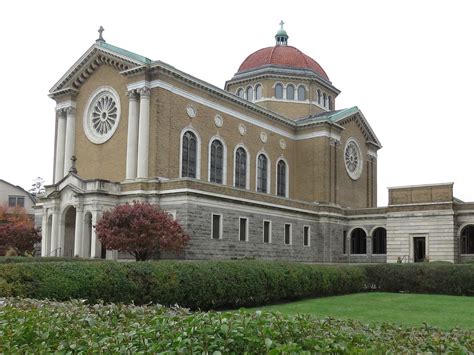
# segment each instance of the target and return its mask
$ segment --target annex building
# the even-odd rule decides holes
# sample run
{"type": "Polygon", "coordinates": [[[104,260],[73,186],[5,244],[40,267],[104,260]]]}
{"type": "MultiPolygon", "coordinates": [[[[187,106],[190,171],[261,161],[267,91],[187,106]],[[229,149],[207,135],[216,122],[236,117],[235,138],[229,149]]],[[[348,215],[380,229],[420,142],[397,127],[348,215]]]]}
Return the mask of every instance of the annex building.
{"type": "Polygon", "coordinates": [[[382,144],[358,107],[338,108],[337,103],[338,90],[321,66],[313,59],[288,43],[288,36],[281,23],[274,46],[263,48],[249,55],[221,89],[161,61],[154,61],[107,43],[102,36],[102,27],[98,39],[53,86],[49,96],[56,101],[56,122],[53,184],[49,185],[37,206],[37,216],[42,218],[42,255],[117,258],[117,252],[103,250],[93,227],[104,211],[117,205],[138,200],[158,204],[176,218],[192,237],[183,257],[187,259],[234,258],[248,257],[309,262],[409,262],[442,260],[456,262],[474,259],[474,203],[464,203],[453,197],[453,184],[389,188],[389,206],[377,208],[377,153],[382,144]]]}

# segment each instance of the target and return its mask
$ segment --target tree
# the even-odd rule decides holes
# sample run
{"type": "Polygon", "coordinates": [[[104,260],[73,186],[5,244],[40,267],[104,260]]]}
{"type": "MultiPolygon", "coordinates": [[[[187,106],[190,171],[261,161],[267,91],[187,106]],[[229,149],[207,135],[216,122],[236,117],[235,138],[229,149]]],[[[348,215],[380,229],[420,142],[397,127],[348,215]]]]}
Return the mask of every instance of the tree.
{"type": "Polygon", "coordinates": [[[34,179],[31,187],[29,191],[28,191],[31,195],[36,196],[37,196],[45,192],[44,184],[45,182],[43,178],[41,177],[36,177],[38,178],[34,179]]]}
{"type": "Polygon", "coordinates": [[[35,226],[33,222],[24,209],[19,207],[11,208],[4,206],[0,206],[0,246],[4,248],[11,248],[15,250],[18,255],[34,255],[35,249],[35,244],[41,241],[40,229],[35,226]]]}
{"type": "Polygon", "coordinates": [[[184,249],[188,242],[190,237],[186,234],[182,228],[167,212],[160,210],[158,206],[140,202],[133,202],[133,204],[120,205],[111,210],[104,213],[102,217],[95,226],[98,238],[105,248],[109,250],[116,250],[129,253],[133,255],[137,261],[147,260],[161,251],[174,251],[177,255],[184,249]]]}

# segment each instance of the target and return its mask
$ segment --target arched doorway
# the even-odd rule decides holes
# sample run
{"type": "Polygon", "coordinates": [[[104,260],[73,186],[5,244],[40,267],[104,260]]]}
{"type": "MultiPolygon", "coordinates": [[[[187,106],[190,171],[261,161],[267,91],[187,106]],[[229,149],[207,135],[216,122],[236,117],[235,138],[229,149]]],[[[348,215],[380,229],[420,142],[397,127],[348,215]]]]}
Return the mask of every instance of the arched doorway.
{"type": "Polygon", "coordinates": [[[474,254],[474,225],[467,225],[462,229],[461,233],[460,244],[460,249],[461,254],[474,254]]]}
{"type": "Polygon", "coordinates": [[[75,237],[76,215],[76,209],[70,205],[67,209],[64,215],[64,235],[62,255],[66,257],[70,257],[74,256],[74,243],[75,237]]]}
{"type": "Polygon", "coordinates": [[[361,228],[355,228],[351,233],[351,254],[366,254],[367,252],[367,247],[366,243],[367,237],[366,232],[361,228]]]}
{"type": "Polygon", "coordinates": [[[372,253],[375,254],[386,254],[386,229],[382,227],[377,227],[372,233],[372,253]]]}

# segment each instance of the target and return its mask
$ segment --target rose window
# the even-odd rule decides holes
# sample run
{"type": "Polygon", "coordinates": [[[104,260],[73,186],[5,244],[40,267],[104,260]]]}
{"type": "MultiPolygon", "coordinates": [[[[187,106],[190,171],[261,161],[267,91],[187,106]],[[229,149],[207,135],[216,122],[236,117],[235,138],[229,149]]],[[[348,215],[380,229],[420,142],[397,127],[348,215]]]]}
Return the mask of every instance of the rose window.
{"type": "Polygon", "coordinates": [[[103,86],[94,91],[89,98],[86,111],[84,113],[84,130],[88,138],[92,143],[99,144],[104,143],[112,137],[118,126],[120,118],[120,101],[118,93],[112,88],[107,86],[103,86]]]}
{"type": "Polygon", "coordinates": [[[362,161],[360,150],[355,140],[349,140],[346,146],[344,153],[345,164],[347,172],[352,179],[356,180],[360,177],[362,170],[362,161]]]}

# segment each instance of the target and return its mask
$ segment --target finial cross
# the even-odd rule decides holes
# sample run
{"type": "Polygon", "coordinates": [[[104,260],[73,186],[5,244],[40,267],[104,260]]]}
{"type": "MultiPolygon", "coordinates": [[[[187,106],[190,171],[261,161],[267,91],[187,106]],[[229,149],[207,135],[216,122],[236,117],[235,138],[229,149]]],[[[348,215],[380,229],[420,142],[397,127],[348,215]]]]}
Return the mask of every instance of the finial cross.
{"type": "Polygon", "coordinates": [[[105,41],[102,34],[104,30],[104,29],[101,25],[98,31],[99,33],[99,39],[98,37],[97,41],[101,41],[105,42],[105,41]]]}
{"type": "Polygon", "coordinates": [[[283,20],[282,19],[280,23],[279,23],[281,27],[282,31],[283,29],[283,25],[285,24],[283,20]]]}

